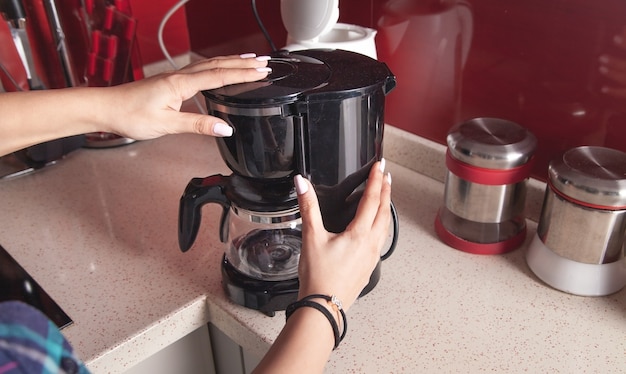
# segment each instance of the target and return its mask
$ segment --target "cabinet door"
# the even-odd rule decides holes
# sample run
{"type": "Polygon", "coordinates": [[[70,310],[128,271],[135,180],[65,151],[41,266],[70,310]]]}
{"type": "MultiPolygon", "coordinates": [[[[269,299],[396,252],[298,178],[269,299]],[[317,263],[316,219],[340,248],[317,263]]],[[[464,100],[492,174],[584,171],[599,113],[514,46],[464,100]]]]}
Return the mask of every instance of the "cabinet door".
{"type": "Polygon", "coordinates": [[[251,374],[254,368],[258,365],[261,360],[261,358],[254,356],[246,351],[242,349],[242,353],[244,365],[245,373],[247,374],[251,374]]]}
{"type": "Polygon", "coordinates": [[[156,374],[169,374],[173,373],[182,374],[216,374],[213,359],[208,327],[204,326],[191,333],[139,363],[126,372],[126,374],[143,374],[147,373],[156,374]]]}
{"type": "Polygon", "coordinates": [[[211,342],[215,364],[215,370],[217,374],[244,374],[245,372],[243,354],[241,347],[215,326],[209,322],[209,327],[211,342]]]}
{"type": "Polygon", "coordinates": [[[215,326],[213,324],[209,324],[211,343],[213,350],[213,355],[215,363],[215,369],[217,374],[250,374],[262,359],[252,355],[246,351],[215,326]]]}

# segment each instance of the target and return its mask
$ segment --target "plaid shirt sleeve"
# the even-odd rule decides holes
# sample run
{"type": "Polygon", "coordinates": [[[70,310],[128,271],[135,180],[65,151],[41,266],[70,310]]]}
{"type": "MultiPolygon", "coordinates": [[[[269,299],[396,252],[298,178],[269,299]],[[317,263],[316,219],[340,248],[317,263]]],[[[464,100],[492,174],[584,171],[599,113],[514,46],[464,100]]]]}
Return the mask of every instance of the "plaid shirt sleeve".
{"type": "Polygon", "coordinates": [[[74,354],[71,346],[53,322],[48,319],[44,314],[29,305],[19,301],[0,302],[0,374],[16,374],[81,373],[89,373],[84,365],[74,354]]]}

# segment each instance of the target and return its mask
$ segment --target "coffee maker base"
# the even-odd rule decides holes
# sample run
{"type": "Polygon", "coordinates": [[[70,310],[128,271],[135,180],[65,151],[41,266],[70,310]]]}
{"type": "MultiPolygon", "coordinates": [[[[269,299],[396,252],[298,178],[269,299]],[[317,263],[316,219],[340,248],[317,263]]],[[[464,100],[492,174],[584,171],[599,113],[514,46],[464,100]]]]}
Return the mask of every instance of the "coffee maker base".
{"type": "MultiPolygon", "coordinates": [[[[227,296],[234,302],[245,307],[258,310],[271,317],[275,316],[276,311],[280,311],[285,310],[287,306],[297,300],[299,285],[299,281],[297,278],[278,281],[267,281],[255,279],[241,273],[224,256],[222,262],[222,283],[227,296]]],[[[370,278],[368,285],[364,288],[359,297],[366,295],[374,288],[380,279],[381,273],[381,262],[379,261],[370,278]]]]}
{"type": "Polygon", "coordinates": [[[297,300],[299,285],[299,281],[297,278],[278,281],[273,281],[261,280],[250,277],[238,271],[224,256],[222,262],[222,283],[227,296],[234,302],[245,307],[258,310],[271,317],[274,317],[276,311],[285,310],[287,306],[297,300]]]}

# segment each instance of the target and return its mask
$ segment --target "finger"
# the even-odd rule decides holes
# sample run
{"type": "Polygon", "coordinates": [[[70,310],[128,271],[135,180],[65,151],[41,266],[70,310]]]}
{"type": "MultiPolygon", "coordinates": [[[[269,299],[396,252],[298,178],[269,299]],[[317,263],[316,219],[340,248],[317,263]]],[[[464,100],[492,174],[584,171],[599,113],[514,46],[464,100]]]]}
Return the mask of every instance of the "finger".
{"type": "Polygon", "coordinates": [[[384,244],[386,240],[391,220],[391,174],[388,173],[384,178],[381,188],[381,193],[380,204],[372,226],[372,231],[375,232],[380,233],[378,247],[381,248],[384,244]]]}
{"type": "Polygon", "coordinates": [[[190,73],[221,68],[250,68],[265,67],[270,59],[270,56],[257,56],[253,54],[248,54],[255,57],[240,57],[247,55],[222,57],[197,61],[186,66],[178,71],[185,73],[190,73]]]}
{"type": "Polygon", "coordinates": [[[217,137],[227,137],[233,135],[233,129],[221,119],[216,117],[196,113],[186,112],[175,112],[169,119],[168,124],[167,132],[171,134],[180,133],[192,133],[217,137]]]}
{"type": "Polygon", "coordinates": [[[205,60],[178,70],[180,73],[195,73],[203,71],[218,69],[236,69],[255,68],[266,67],[268,61],[252,59],[231,59],[229,60],[205,60]]]}
{"type": "Polygon", "coordinates": [[[385,165],[384,159],[372,165],[364,192],[359,203],[355,217],[348,227],[348,229],[355,230],[359,233],[371,230],[373,222],[376,216],[380,202],[381,187],[383,180],[383,172],[385,165]]]}
{"type": "Polygon", "coordinates": [[[299,208],[302,220],[303,236],[310,235],[316,236],[321,232],[325,232],[325,230],[317,196],[309,181],[299,175],[294,176],[294,183],[297,192],[299,208]]]}
{"type": "Polygon", "coordinates": [[[208,71],[203,71],[187,75],[184,75],[186,85],[180,85],[185,88],[183,92],[190,97],[199,91],[213,89],[233,84],[257,81],[266,77],[271,70],[268,66],[262,68],[258,68],[231,69],[219,68],[208,71]]]}
{"type": "MultiPolygon", "coordinates": [[[[242,53],[244,54],[234,55],[218,56],[207,59],[203,59],[205,60],[204,61],[209,60],[225,60],[232,59],[230,60],[241,59],[252,59],[260,57],[264,58],[264,55],[259,56],[255,53],[242,53]]],[[[202,59],[198,61],[203,61],[202,59]]],[[[268,57],[270,56],[265,56],[266,57],[270,58],[268,57]]]]}
{"type": "Polygon", "coordinates": [[[253,68],[243,69],[225,69],[221,68],[210,70],[206,70],[189,74],[173,73],[164,79],[168,82],[176,97],[182,101],[190,99],[200,91],[213,89],[233,84],[257,81],[264,78],[269,74],[270,68],[265,67],[258,70],[253,68]]]}

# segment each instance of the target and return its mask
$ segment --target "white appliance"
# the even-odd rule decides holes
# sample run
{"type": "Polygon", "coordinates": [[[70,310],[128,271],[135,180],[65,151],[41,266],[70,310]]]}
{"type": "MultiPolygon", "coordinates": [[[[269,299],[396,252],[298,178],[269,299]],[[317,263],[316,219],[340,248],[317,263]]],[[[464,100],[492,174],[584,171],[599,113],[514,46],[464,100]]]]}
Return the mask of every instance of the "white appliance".
{"type": "Polygon", "coordinates": [[[291,51],[295,50],[321,48],[341,49],[356,52],[377,59],[377,55],[375,42],[376,30],[352,24],[338,23],[339,15],[339,0],[281,0],[281,17],[288,34],[285,49],[291,51]]]}

